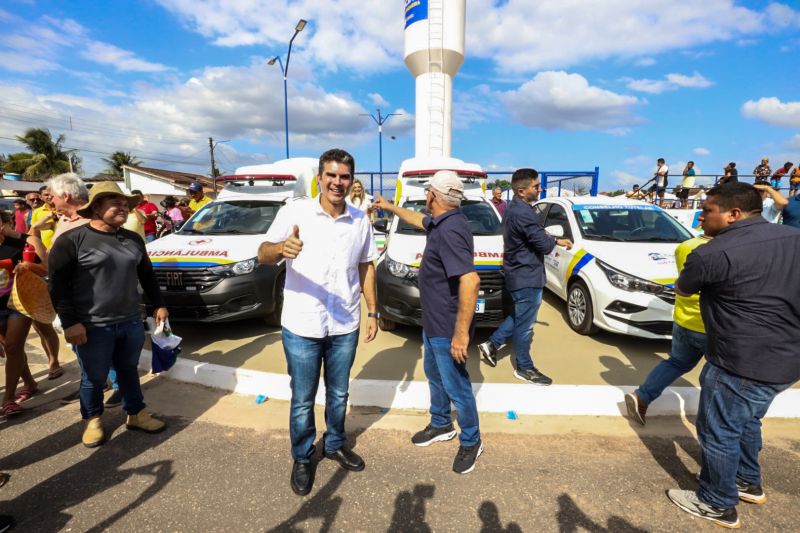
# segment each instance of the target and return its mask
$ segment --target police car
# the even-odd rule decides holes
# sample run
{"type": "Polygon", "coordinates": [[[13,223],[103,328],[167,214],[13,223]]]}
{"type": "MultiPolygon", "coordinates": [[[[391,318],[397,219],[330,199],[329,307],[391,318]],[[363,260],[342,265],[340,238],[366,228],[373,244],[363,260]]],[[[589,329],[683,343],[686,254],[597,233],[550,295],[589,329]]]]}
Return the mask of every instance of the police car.
{"type": "Polygon", "coordinates": [[[317,158],[293,158],[266,165],[240,167],[234,175],[217,178],[226,184],[216,200],[202,207],[175,233],[147,244],[147,249],[172,321],[228,321],[261,316],[269,325],[280,325],[286,262],[282,261],[277,265],[260,265],[257,259],[258,249],[278,211],[285,203],[303,197],[317,197],[317,158]]]}
{"type": "MultiPolygon", "coordinates": [[[[504,299],[504,280],[502,272],[503,242],[500,216],[485,196],[486,175],[477,164],[466,163],[456,158],[414,158],[402,162],[398,178],[394,203],[408,209],[423,211],[426,206],[425,188],[436,171],[445,169],[455,171],[464,183],[464,199],[460,207],[469,223],[474,239],[475,266],[481,281],[475,316],[476,326],[481,327],[497,327],[509,311],[507,298],[504,299]]],[[[376,230],[387,232],[386,247],[378,262],[376,270],[378,295],[379,325],[383,330],[393,330],[398,322],[409,325],[421,325],[422,314],[417,278],[426,242],[425,232],[409,225],[395,217],[390,221],[376,222],[376,230]]]]}
{"type": "Polygon", "coordinates": [[[647,338],[666,339],[671,337],[675,296],[674,285],[677,275],[674,253],[677,245],[693,236],[685,227],[659,207],[635,200],[600,196],[546,198],[534,204],[533,208],[542,220],[547,232],[555,236],[571,239],[574,245],[570,251],[558,246],[545,259],[546,287],[567,302],[567,320],[571,328],[581,334],[593,334],[599,329],[647,338]]]}

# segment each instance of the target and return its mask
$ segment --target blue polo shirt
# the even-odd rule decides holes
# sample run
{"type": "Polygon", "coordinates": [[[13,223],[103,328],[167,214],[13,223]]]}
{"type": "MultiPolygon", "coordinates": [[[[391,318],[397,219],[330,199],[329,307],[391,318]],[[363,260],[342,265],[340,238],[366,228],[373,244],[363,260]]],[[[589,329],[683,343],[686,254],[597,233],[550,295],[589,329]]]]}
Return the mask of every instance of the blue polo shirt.
{"type": "MultiPolygon", "coordinates": [[[[474,243],[467,219],[458,208],[446,212],[435,218],[429,216],[425,217],[423,224],[427,232],[427,238],[419,274],[419,284],[422,312],[422,327],[427,337],[441,337],[452,338],[454,333],[458,308],[459,278],[463,275],[475,271],[474,260],[474,243]]],[[[474,319],[470,330],[470,336],[474,327],[474,319]]]]}
{"type": "Polygon", "coordinates": [[[545,256],[551,252],[556,244],[556,239],[546,233],[539,218],[534,212],[532,206],[516,195],[508,207],[503,222],[504,255],[503,264],[506,288],[510,291],[526,288],[541,288],[545,286],[546,278],[543,261],[545,256]]]}
{"type": "Polygon", "coordinates": [[[788,383],[800,379],[800,287],[796,269],[800,262],[800,229],[769,223],[759,215],[730,224],[708,243],[695,249],[688,257],[676,283],[681,292],[700,293],[700,307],[708,338],[707,361],[732,373],[748,379],[770,383],[788,383]]]}
{"type": "Polygon", "coordinates": [[[782,210],[783,218],[783,224],[791,227],[800,228],[800,195],[795,195],[790,198],[787,206],[782,210]]]}

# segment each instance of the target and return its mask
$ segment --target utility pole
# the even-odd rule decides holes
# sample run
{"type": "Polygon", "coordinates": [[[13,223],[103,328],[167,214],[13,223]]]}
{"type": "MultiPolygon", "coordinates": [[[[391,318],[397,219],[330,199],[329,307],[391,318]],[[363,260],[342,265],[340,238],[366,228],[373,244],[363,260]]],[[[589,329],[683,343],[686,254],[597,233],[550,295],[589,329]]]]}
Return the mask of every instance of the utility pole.
{"type": "Polygon", "coordinates": [[[211,170],[212,184],[214,195],[216,196],[217,189],[216,188],[216,181],[217,173],[215,165],[214,152],[214,147],[213,138],[209,136],[208,142],[209,140],[209,146],[211,165],[211,170]]]}
{"type": "MultiPolygon", "coordinates": [[[[379,150],[379,177],[381,184],[381,191],[382,189],[383,172],[382,157],[382,125],[392,116],[398,116],[403,114],[401,113],[393,113],[383,116],[379,107],[377,110],[377,118],[372,114],[361,114],[361,116],[369,116],[378,126],[379,150]]],[[[371,193],[374,189],[374,180],[371,179],[371,193]]]]}

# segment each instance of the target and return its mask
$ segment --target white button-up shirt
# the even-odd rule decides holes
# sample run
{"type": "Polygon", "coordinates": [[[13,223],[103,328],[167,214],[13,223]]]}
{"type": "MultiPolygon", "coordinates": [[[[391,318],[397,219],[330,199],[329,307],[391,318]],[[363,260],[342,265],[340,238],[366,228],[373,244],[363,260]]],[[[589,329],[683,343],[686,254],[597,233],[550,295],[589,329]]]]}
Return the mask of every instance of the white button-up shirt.
{"type": "Polygon", "coordinates": [[[282,319],[282,326],[298,336],[316,338],[351,333],[359,328],[361,311],[360,304],[361,288],[358,269],[359,264],[375,260],[378,254],[374,242],[371,224],[366,214],[353,206],[347,205],[343,214],[334,218],[323,210],[318,199],[305,199],[289,203],[281,208],[266,235],[266,242],[277,243],[286,240],[292,234],[295,224],[299,229],[299,237],[304,246],[296,258],[287,262],[282,319]]]}

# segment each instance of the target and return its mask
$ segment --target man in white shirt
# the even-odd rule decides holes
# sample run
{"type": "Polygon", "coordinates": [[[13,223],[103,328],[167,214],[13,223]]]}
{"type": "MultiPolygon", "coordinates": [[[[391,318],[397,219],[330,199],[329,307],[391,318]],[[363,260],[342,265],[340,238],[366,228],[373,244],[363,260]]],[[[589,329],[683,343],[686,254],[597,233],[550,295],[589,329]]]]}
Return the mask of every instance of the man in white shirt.
{"type": "Polygon", "coordinates": [[[783,210],[788,204],[788,200],[779,192],[772,188],[769,184],[763,183],[756,183],[754,186],[759,192],[761,196],[763,205],[762,212],[762,217],[772,223],[778,223],[783,210]]]}
{"type": "Polygon", "coordinates": [[[653,177],[655,183],[650,190],[651,196],[654,192],[659,200],[659,204],[664,208],[664,197],[668,184],[668,176],[669,168],[662,157],[657,160],[657,167],[653,177]]]}
{"type": "Polygon", "coordinates": [[[354,159],[348,152],[333,148],[320,156],[318,179],[319,198],[298,200],[287,204],[278,213],[259,249],[259,262],[274,265],[286,259],[286,276],[282,317],[282,339],[291,381],[290,435],[294,462],[290,485],[297,495],[307,495],[313,486],[315,467],[313,462],[315,433],[314,405],[322,364],[325,369],[326,404],[325,413],[327,428],[323,438],[325,457],[339,462],[343,468],[354,471],[364,470],[365,464],[361,457],[344,447],[346,437],[344,424],[348,397],[349,376],[357,348],[361,315],[360,295],[363,291],[368,311],[366,342],[373,340],[378,331],[375,273],[373,262],[377,257],[370,221],[365,213],[345,202],[354,178],[354,159]]]}

